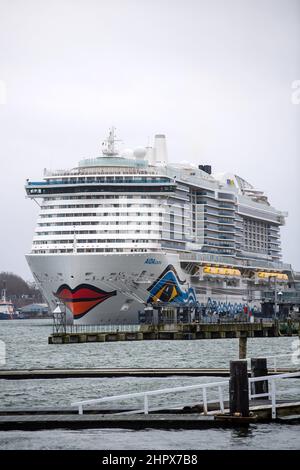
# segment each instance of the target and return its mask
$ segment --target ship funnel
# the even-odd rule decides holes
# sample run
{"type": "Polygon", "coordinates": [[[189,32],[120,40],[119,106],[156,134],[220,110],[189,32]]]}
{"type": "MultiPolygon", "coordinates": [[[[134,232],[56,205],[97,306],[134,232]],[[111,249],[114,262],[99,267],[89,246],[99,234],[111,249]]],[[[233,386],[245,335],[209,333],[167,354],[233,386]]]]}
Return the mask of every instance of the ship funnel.
{"type": "Polygon", "coordinates": [[[153,148],[154,147],[148,146],[146,148],[146,160],[147,160],[149,165],[154,166],[156,163],[155,153],[155,149],[153,148]]]}
{"type": "Polygon", "coordinates": [[[159,134],[155,135],[155,140],[154,147],[156,163],[158,165],[166,165],[168,161],[167,151],[166,142],[166,138],[164,134],[159,134]]]}

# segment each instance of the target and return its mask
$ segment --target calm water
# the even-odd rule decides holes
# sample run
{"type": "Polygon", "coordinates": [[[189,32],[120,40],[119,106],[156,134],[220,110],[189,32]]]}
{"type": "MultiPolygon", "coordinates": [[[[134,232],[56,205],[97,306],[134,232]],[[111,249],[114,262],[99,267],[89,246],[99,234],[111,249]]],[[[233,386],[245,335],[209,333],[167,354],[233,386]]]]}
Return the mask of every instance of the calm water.
{"type": "Polygon", "coordinates": [[[139,431],[135,431],[120,429],[111,429],[72,431],[61,430],[32,432],[10,431],[0,432],[0,449],[53,449],[57,450],[64,449],[93,450],[104,449],[119,450],[140,449],[144,450],[177,449],[189,450],[194,449],[208,450],[215,449],[225,450],[230,449],[300,449],[299,436],[300,426],[271,424],[255,426],[251,425],[249,429],[229,429],[223,430],[219,429],[203,430],[177,430],[169,431],[148,429],[139,431]]]}
{"type": "MultiPolygon", "coordinates": [[[[6,343],[6,364],[0,368],[47,368],[90,367],[228,367],[229,361],[238,357],[238,339],[228,339],[188,341],[159,341],[48,345],[46,340],[51,332],[51,322],[44,320],[24,320],[22,321],[0,321],[0,339],[6,343]]],[[[300,425],[271,425],[253,425],[247,430],[188,430],[166,431],[149,429],[144,431],[118,430],[85,430],[80,432],[63,430],[31,432],[12,431],[0,432],[0,449],[163,449],[225,449],[250,448],[257,449],[270,448],[300,449],[300,425]]],[[[195,378],[181,377],[159,378],[124,378],[46,380],[0,381],[0,408],[23,407],[69,407],[72,401],[97,397],[180,385],[219,380],[215,378],[195,378]]],[[[257,338],[248,340],[248,356],[273,355],[294,352],[296,338],[257,338]]],[[[199,403],[199,392],[193,391],[182,396],[154,397],[151,406],[167,404],[171,399],[173,403],[183,398],[185,403],[199,403]]],[[[289,379],[289,389],[283,393],[285,398],[294,398],[299,396],[300,381],[289,379]]],[[[288,359],[282,359],[281,365],[291,365],[288,359]]],[[[119,408],[126,403],[118,403],[119,408]]],[[[281,384],[282,393],[285,384],[281,384]]]]}

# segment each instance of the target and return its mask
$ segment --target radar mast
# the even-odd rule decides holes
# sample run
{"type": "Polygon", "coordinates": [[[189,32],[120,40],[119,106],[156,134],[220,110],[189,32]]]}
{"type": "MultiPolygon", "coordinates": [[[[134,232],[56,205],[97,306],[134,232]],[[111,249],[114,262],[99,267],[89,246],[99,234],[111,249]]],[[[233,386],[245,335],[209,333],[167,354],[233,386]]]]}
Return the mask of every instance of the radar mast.
{"type": "Polygon", "coordinates": [[[109,130],[109,134],[107,139],[102,142],[102,152],[104,155],[112,157],[118,155],[118,152],[116,148],[115,143],[120,141],[121,140],[117,139],[116,140],[115,127],[111,127],[109,130]]]}

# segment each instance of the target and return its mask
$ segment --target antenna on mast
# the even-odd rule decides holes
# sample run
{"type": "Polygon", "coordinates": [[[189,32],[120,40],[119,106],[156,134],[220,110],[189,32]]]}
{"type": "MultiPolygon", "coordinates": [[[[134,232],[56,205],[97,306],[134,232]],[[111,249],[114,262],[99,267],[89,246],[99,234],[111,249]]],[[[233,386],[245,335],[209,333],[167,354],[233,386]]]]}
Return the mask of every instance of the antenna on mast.
{"type": "Polygon", "coordinates": [[[1,299],[4,302],[6,302],[6,280],[3,280],[2,286],[1,299]]]}
{"type": "Polygon", "coordinates": [[[118,152],[116,148],[115,143],[121,141],[118,139],[116,139],[116,135],[115,132],[116,128],[112,126],[109,130],[109,134],[107,139],[102,142],[102,153],[107,156],[111,156],[110,157],[118,155],[118,152]]]}

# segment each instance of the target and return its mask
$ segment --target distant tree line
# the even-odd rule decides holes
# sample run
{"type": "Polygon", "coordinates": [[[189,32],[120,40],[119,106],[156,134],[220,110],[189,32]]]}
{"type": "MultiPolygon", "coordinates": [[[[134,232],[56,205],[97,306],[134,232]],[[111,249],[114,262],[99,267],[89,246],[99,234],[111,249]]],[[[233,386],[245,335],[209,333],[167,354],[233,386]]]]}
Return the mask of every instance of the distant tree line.
{"type": "Polygon", "coordinates": [[[42,296],[39,290],[33,281],[32,283],[27,282],[21,277],[15,274],[8,272],[0,272],[0,286],[1,292],[6,285],[6,297],[14,303],[15,307],[19,308],[32,303],[44,303],[45,301],[42,296]]]}

